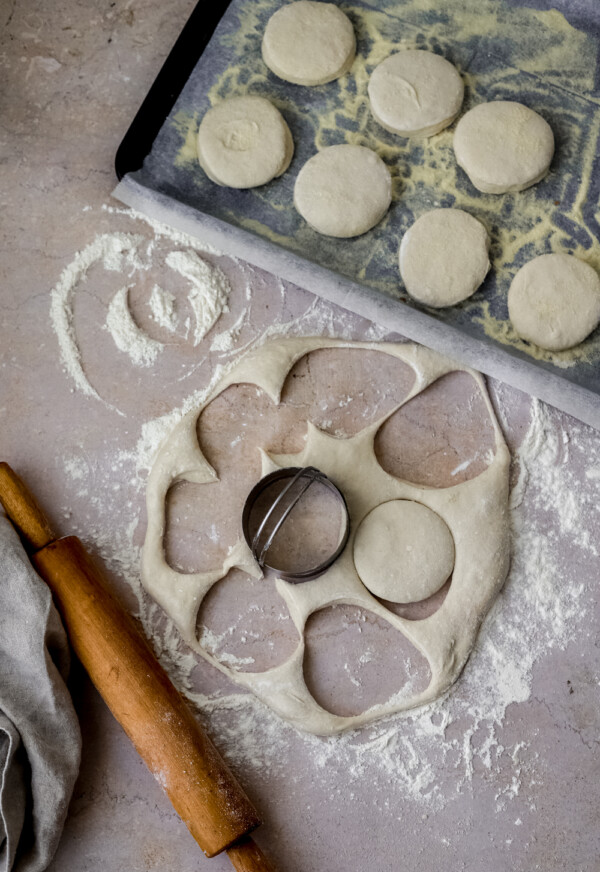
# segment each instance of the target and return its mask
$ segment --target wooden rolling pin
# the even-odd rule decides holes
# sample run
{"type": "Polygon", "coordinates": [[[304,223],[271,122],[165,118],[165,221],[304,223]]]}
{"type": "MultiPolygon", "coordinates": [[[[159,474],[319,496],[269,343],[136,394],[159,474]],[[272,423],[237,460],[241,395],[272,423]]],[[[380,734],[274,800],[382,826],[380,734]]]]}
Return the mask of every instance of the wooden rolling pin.
{"type": "Polygon", "coordinates": [[[43,513],[22,481],[7,463],[0,463],[0,502],[31,553],[32,564],[51,589],[75,652],[97,689],[151,771],[164,788],[174,807],[206,855],[211,857],[225,850],[237,872],[274,872],[272,867],[248,834],[261,823],[246,795],[160,665],[136,622],[117,602],[78,538],[70,537],[57,540],[43,513]]]}

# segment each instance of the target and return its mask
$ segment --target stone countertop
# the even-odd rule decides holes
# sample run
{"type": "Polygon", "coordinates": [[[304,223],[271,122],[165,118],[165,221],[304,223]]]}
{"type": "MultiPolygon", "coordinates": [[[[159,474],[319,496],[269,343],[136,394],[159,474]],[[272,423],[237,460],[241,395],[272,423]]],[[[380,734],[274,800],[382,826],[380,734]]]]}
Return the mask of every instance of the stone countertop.
{"type": "MultiPolygon", "coordinates": [[[[515,510],[520,516],[512,571],[506,590],[485,627],[506,621],[508,646],[511,629],[537,652],[529,670],[509,660],[496,674],[506,680],[508,706],[496,722],[489,713],[459,715],[460,686],[451,700],[453,718],[443,724],[443,709],[429,721],[438,730],[441,756],[424,756],[412,723],[396,719],[348,740],[308,740],[254,707],[251,712],[229,684],[202,661],[194,671],[194,686],[231,700],[227,713],[203,711],[202,717],[266,820],[256,837],[281,871],[306,872],[449,868],[469,872],[596,870],[600,848],[596,811],[600,802],[598,749],[600,656],[596,642],[600,600],[597,587],[598,494],[600,463],[597,434],[558,412],[536,408],[526,396],[494,382],[490,389],[511,449],[527,444],[515,482],[528,461],[529,494],[515,510]],[[521,579],[532,585],[529,600],[514,593],[521,579]]],[[[0,348],[0,454],[31,484],[61,533],[77,533],[104,562],[123,600],[135,611],[150,607],[136,588],[137,563],[144,530],[143,488],[146,470],[136,465],[144,424],[178,407],[192,391],[204,387],[224,357],[204,343],[152,373],[124,367],[109,355],[101,320],[107,296],[119,287],[110,271],[94,272],[74,308],[84,367],[103,402],[81,393],[64,370],[49,313],[51,291],[76,254],[103,233],[136,232],[153,239],[153,230],[119,208],[110,196],[115,183],[113,163],[117,146],[193,7],[188,3],[23,0],[2,5],[0,184],[2,190],[0,348]]],[[[169,803],[77,665],[71,683],[84,737],[83,763],[62,841],[51,869],[72,872],[124,869],[148,871],[167,868],[231,869],[227,858],[205,859],[169,803]]],[[[291,322],[345,336],[369,337],[369,325],[269,276],[228,259],[215,257],[235,288],[223,327],[232,328],[241,310],[248,281],[254,286],[254,320],[234,344],[234,352],[266,326],[291,322]]]]}

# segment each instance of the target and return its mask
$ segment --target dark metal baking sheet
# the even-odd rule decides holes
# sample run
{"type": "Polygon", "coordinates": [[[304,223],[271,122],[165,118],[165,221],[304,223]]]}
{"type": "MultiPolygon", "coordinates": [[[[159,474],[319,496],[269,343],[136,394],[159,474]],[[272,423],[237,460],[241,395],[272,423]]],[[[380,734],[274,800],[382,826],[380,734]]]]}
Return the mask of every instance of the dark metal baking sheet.
{"type": "Polygon", "coordinates": [[[600,268],[598,205],[600,186],[600,111],[595,76],[598,53],[598,4],[582,2],[566,6],[572,25],[557,11],[542,11],[501,0],[440,0],[435,6],[422,0],[383,0],[376,6],[363,2],[342,6],[355,21],[359,58],[350,76],[317,89],[286,85],[268,72],[260,56],[260,40],[267,18],[281,4],[275,0],[232,0],[159,132],[141,170],[129,172],[114,194],[125,202],[206,238],[208,232],[214,243],[342,305],[390,325],[398,331],[530,392],[600,427],[600,330],[573,352],[541,353],[512,334],[506,311],[506,294],[512,275],[527,259],[546,251],[570,251],[600,268]],[[406,142],[386,133],[371,119],[366,98],[366,78],[376,62],[396,47],[417,46],[440,52],[458,65],[467,83],[466,108],[485,99],[519,99],[547,117],[555,132],[558,150],[549,177],[527,192],[500,196],[478,194],[453,160],[451,129],[423,143],[406,142]],[[404,295],[397,269],[397,246],[402,235],[419,214],[438,205],[463,207],[484,221],[491,234],[494,269],[477,295],[462,305],[443,310],[421,310],[404,295]],[[393,172],[395,197],[390,213],[375,230],[354,240],[336,240],[321,236],[308,228],[292,206],[293,184],[300,166],[321,146],[345,141],[360,142],[377,150],[393,172]],[[293,132],[297,150],[289,171],[270,185],[249,191],[235,191],[212,184],[198,167],[195,155],[195,136],[199,120],[211,103],[237,92],[267,95],[281,109],[293,132]]]}

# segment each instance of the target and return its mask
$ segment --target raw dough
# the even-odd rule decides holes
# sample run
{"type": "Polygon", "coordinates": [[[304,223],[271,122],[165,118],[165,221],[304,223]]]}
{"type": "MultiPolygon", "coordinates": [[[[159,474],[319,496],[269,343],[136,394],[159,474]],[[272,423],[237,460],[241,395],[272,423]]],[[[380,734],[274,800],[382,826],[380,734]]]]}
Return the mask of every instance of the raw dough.
{"type": "Polygon", "coordinates": [[[455,67],[444,58],[431,52],[419,50],[405,50],[390,56],[376,67],[369,80],[368,92],[372,113],[377,122],[387,130],[405,137],[426,137],[434,135],[452,123],[459,113],[463,101],[464,89],[463,82],[455,67]]]}
{"type": "Polygon", "coordinates": [[[600,278],[592,267],[573,256],[564,254],[546,254],[531,260],[518,271],[511,284],[508,295],[509,316],[519,336],[545,349],[558,352],[572,347],[583,341],[600,323],[600,278]]]}
{"type": "Polygon", "coordinates": [[[490,241],[485,227],[475,218],[462,210],[454,209],[437,209],[426,213],[419,218],[405,234],[400,245],[399,256],[400,272],[407,291],[413,298],[426,305],[433,307],[451,306],[470,297],[482,283],[490,267],[488,253],[490,241]]]}
{"type": "Polygon", "coordinates": [[[508,101],[496,101],[478,105],[463,116],[457,125],[454,137],[454,149],[457,162],[468,175],[473,185],[482,192],[498,194],[513,191],[520,191],[540,181],[547,174],[554,152],[554,136],[549,124],[538,114],[520,103],[508,101]]]}
{"type": "Polygon", "coordinates": [[[361,726],[381,717],[430,702],[446,691],[459,675],[471,651],[484,616],[504,582],[509,562],[508,475],[510,457],[481,376],[423,347],[408,343],[354,343],[316,337],[274,340],[246,355],[228,372],[198,409],[191,410],[177,425],[158,454],[149,477],[147,493],[148,523],[142,558],[142,583],[175,623],[187,644],[233,681],[251,690],[277,713],[301,729],[325,736],[361,726]],[[310,423],[305,448],[297,455],[270,455],[263,449],[263,475],[277,468],[294,465],[316,465],[340,486],[346,497],[351,520],[350,542],[336,563],[316,581],[296,585],[277,580],[276,585],[301,636],[310,615],[331,605],[345,603],[365,608],[401,632],[428,660],[432,676],[429,686],[422,692],[393,698],[385,703],[351,718],[326,712],[310,694],[303,677],[304,643],[284,662],[262,673],[236,672],[216,658],[199,643],[196,633],[197,614],[206,593],[235,566],[257,577],[261,574],[244,539],[240,524],[239,539],[223,564],[212,571],[181,574],[166,564],[163,547],[167,493],[175,482],[215,483],[218,477],[199,449],[196,423],[204,407],[231,384],[254,383],[277,405],[287,375],[300,358],[317,348],[370,348],[406,362],[417,376],[409,395],[398,405],[399,409],[445,374],[457,370],[471,373],[486,405],[495,436],[495,453],[486,469],[475,478],[447,488],[418,487],[386,473],[378,463],[372,446],[376,433],[395,408],[351,438],[341,439],[329,436],[310,423]],[[370,595],[358,577],[353,560],[354,536],[365,516],[381,503],[400,499],[420,502],[441,517],[452,533],[456,554],[452,583],[441,607],[427,618],[411,621],[397,616],[370,595]]]}
{"type": "Polygon", "coordinates": [[[265,29],[262,44],[262,54],[264,62],[275,75],[291,83],[310,86],[324,84],[338,78],[348,72],[354,60],[356,46],[353,26],[347,16],[334,4],[299,0],[283,6],[271,16],[265,29]]]}
{"type": "Polygon", "coordinates": [[[316,230],[325,235],[341,238],[353,237],[363,234],[379,223],[386,213],[391,203],[392,191],[391,177],[388,168],[375,152],[365,147],[352,145],[339,145],[325,148],[308,160],[299,173],[294,188],[294,205],[305,220],[316,230]]]}
{"type": "Polygon", "coordinates": [[[408,500],[393,500],[380,505],[371,511],[362,522],[356,533],[354,545],[354,561],[358,574],[368,590],[375,595],[391,602],[404,603],[418,602],[431,596],[441,588],[450,576],[454,565],[455,549],[450,529],[437,514],[420,503],[408,500]]]}
{"type": "Polygon", "coordinates": [[[240,189],[260,186],[283,174],[290,164],[294,149],[293,141],[289,128],[280,112],[265,98],[258,96],[241,96],[227,99],[210,109],[204,116],[199,128],[197,144],[199,163],[211,180],[220,185],[240,189]]]}

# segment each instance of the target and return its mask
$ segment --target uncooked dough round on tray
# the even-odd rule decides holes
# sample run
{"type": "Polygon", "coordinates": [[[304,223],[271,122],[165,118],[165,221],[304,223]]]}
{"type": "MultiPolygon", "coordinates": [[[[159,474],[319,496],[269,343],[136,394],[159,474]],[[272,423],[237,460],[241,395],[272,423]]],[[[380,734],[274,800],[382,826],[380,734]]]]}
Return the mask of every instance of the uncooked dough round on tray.
{"type": "Polygon", "coordinates": [[[392,197],[392,185],[390,173],[386,165],[376,153],[365,147],[345,144],[325,148],[307,161],[298,174],[294,189],[294,205],[303,218],[316,230],[323,235],[341,238],[355,237],[366,232],[379,223],[389,209],[392,197]]]}
{"type": "Polygon", "coordinates": [[[474,186],[482,192],[496,194],[521,191],[540,181],[548,172],[554,153],[554,137],[550,125],[535,111],[517,102],[509,101],[494,101],[481,104],[467,112],[459,121],[454,136],[454,149],[457,162],[466,173],[474,186]]]}
{"type": "Polygon", "coordinates": [[[428,306],[441,307],[454,305],[470,297],[481,285],[490,267],[488,254],[490,241],[487,231],[481,222],[462,210],[449,208],[432,210],[421,216],[404,235],[399,249],[399,268],[406,289],[413,298],[428,306]]]}
{"type": "Polygon", "coordinates": [[[290,164],[294,150],[294,143],[288,126],[278,109],[268,100],[260,96],[246,95],[227,99],[208,110],[202,120],[198,131],[197,148],[200,165],[212,181],[222,186],[245,189],[264,185],[283,174],[290,164]]]}
{"type": "MultiPolygon", "coordinates": [[[[463,367],[426,348],[409,343],[356,343],[316,337],[274,339],[242,357],[203,400],[176,425],[155,459],[149,478],[147,496],[148,524],[142,557],[142,584],[175,622],[185,642],[232,681],[252,691],[278,714],[301,729],[328,736],[437,699],[457,679],[471,652],[481,623],[505,579],[509,562],[508,480],[510,457],[481,375],[463,367]],[[186,481],[200,487],[209,486],[214,496],[219,485],[218,475],[202,453],[198,438],[198,418],[206,407],[230,386],[242,384],[253,386],[276,406],[284,406],[283,389],[293,366],[311,352],[325,348],[377,352],[404,362],[414,373],[414,381],[406,396],[352,436],[337,438],[307,419],[307,438],[298,454],[277,454],[268,448],[268,436],[254,448],[263,461],[260,478],[280,468],[314,466],[330,478],[345,496],[350,520],[350,537],[338,560],[318,579],[298,585],[276,579],[275,590],[284,602],[300,638],[297,646],[287,659],[264,671],[239,671],[214,655],[198,637],[197,618],[205,596],[233,567],[258,578],[262,572],[245,540],[240,516],[236,542],[232,541],[223,563],[205,571],[183,573],[167,563],[164,551],[168,494],[173,485],[186,481]],[[328,607],[345,603],[365,610],[403,635],[428,661],[431,677],[426,689],[405,688],[382,704],[350,717],[325,710],[312,695],[304,678],[305,632],[309,617],[328,607]],[[444,375],[457,371],[470,375],[484,404],[495,439],[485,469],[473,478],[448,487],[415,485],[385,471],[378,459],[373,444],[378,431],[398,411],[444,375]],[[435,577],[409,591],[411,597],[429,593],[450,570],[453,574],[445,597],[434,612],[415,621],[400,616],[371,594],[357,573],[354,544],[365,520],[380,506],[399,501],[421,506],[428,519],[439,518],[436,535],[447,527],[454,547],[436,567],[435,577]]],[[[424,567],[430,558],[425,550],[435,543],[420,524],[409,530],[397,530],[407,543],[412,531],[424,567]]]]}
{"type": "Polygon", "coordinates": [[[267,67],[280,78],[291,83],[309,86],[325,84],[338,78],[348,72],[354,60],[356,47],[354,31],[351,21],[336,5],[312,0],[299,0],[283,6],[272,15],[266,26],[262,43],[262,56],[267,67]]]}
{"type": "Polygon", "coordinates": [[[436,593],[450,577],[454,565],[455,551],[452,535],[448,527],[439,515],[421,503],[410,500],[392,500],[376,507],[366,516],[356,532],[354,547],[354,563],[362,582],[373,595],[392,602],[403,603],[421,602],[436,593]]]}
{"type": "Polygon", "coordinates": [[[518,335],[542,348],[553,351],[565,350],[581,343],[600,323],[600,277],[592,267],[572,255],[560,254],[545,254],[531,260],[518,271],[511,284],[508,295],[509,316],[518,335]]]}
{"type": "Polygon", "coordinates": [[[456,68],[444,58],[431,52],[420,50],[405,50],[392,55],[377,66],[371,75],[368,86],[368,94],[373,115],[378,123],[388,131],[406,137],[427,137],[432,136],[451,124],[459,113],[464,98],[464,84],[456,68]]]}

